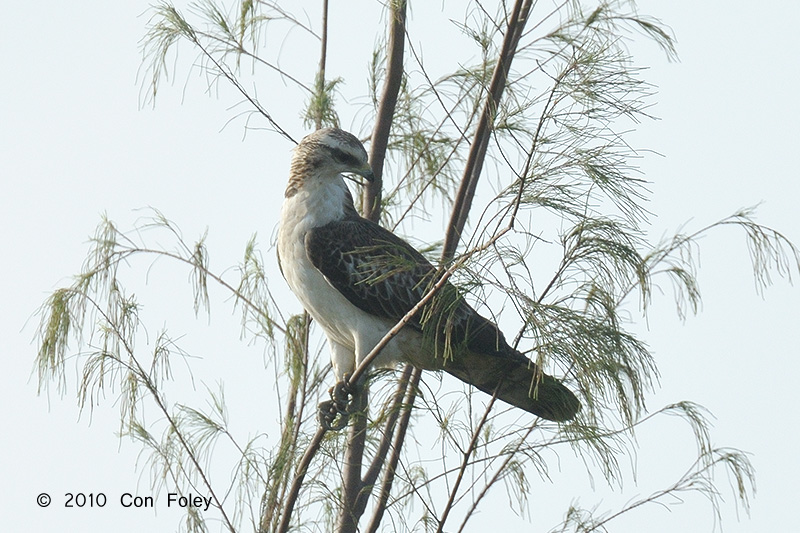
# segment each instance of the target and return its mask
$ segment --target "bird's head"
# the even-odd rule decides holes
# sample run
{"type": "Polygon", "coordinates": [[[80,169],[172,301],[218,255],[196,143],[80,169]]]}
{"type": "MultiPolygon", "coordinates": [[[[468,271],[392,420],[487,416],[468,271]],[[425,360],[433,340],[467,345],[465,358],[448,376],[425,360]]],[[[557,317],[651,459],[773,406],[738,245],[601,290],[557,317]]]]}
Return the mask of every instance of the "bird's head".
{"type": "Polygon", "coordinates": [[[368,163],[367,153],[360,141],[352,134],[336,128],[324,128],[305,136],[295,149],[292,161],[292,170],[295,175],[315,176],[321,179],[331,179],[343,174],[356,174],[362,176],[370,182],[374,180],[374,175],[368,163]]]}

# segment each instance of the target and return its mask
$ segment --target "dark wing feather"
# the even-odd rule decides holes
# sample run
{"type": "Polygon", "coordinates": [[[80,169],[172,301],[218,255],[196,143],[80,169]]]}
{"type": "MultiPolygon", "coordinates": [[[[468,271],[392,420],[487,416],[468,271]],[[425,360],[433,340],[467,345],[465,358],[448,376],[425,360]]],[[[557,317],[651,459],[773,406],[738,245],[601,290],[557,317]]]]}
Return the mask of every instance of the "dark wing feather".
{"type": "MultiPolygon", "coordinates": [[[[368,313],[395,321],[400,320],[419,302],[438,279],[437,269],[421,254],[406,242],[379,225],[362,218],[354,218],[333,222],[309,231],[305,239],[306,251],[312,263],[352,304],[368,313]]],[[[446,336],[451,346],[463,346],[487,355],[506,355],[511,351],[498,328],[480,315],[465,302],[455,287],[448,283],[441,289],[434,301],[408,323],[412,327],[422,332],[422,322],[426,321],[426,334],[431,334],[442,343],[446,336]]]]}
{"type": "MultiPolygon", "coordinates": [[[[392,233],[378,225],[364,219],[346,219],[313,229],[306,234],[305,243],[306,251],[313,265],[325,276],[328,281],[354,305],[365,312],[392,320],[399,320],[418,303],[435,279],[436,269],[419,252],[392,233]]],[[[412,320],[409,324],[417,329],[421,328],[419,320],[412,320]]]]}

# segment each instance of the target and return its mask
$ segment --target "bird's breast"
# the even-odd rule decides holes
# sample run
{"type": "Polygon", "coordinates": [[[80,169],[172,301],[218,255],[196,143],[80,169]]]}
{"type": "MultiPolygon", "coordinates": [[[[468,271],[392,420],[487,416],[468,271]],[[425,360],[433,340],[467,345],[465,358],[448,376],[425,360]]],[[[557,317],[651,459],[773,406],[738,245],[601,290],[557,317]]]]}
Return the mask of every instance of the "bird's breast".
{"type": "Polygon", "coordinates": [[[278,252],[282,272],[288,284],[303,306],[332,340],[351,349],[355,349],[359,335],[364,328],[367,315],[348,301],[323,275],[313,264],[308,256],[305,245],[305,238],[308,231],[330,221],[323,210],[310,208],[304,204],[302,194],[297,194],[284,202],[278,234],[278,252]]]}
{"type": "MultiPolygon", "coordinates": [[[[311,230],[336,220],[337,213],[329,207],[337,195],[336,190],[328,191],[300,191],[285,199],[282,209],[277,242],[281,271],[288,284],[303,306],[331,340],[358,353],[357,357],[363,357],[384,335],[396,322],[372,315],[354,305],[328,281],[309,259],[305,244],[306,235],[311,230]],[[308,201],[313,200],[314,207],[308,201]]],[[[409,353],[413,354],[419,351],[419,334],[404,329],[381,353],[376,366],[390,366],[396,361],[409,359],[409,353]]],[[[344,216],[341,210],[338,219],[344,216]]]]}

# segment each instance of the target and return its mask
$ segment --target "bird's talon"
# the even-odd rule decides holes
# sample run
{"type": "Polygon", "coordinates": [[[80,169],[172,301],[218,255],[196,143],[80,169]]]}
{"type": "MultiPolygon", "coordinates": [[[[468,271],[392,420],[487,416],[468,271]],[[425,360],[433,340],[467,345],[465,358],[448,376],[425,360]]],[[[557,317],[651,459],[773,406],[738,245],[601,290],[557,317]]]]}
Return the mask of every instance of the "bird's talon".
{"type": "Polygon", "coordinates": [[[321,426],[328,431],[338,431],[342,429],[347,425],[349,414],[346,410],[341,410],[333,400],[329,400],[320,403],[318,407],[318,418],[321,426]]]}
{"type": "Polygon", "coordinates": [[[343,379],[329,389],[330,400],[321,402],[318,407],[318,418],[321,425],[324,429],[337,431],[344,428],[348,422],[353,394],[353,390],[349,383],[349,374],[344,374],[343,379]]]}

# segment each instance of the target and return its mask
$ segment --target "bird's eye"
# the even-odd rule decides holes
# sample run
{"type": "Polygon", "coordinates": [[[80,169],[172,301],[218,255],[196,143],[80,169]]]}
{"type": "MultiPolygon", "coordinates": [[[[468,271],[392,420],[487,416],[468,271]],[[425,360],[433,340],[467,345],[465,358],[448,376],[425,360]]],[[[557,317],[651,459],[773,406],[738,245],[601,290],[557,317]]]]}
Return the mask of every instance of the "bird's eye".
{"type": "Polygon", "coordinates": [[[339,163],[350,166],[354,167],[358,166],[358,162],[355,157],[351,155],[340,150],[334,149],[332,153],[333,158],[339,163]]]}

